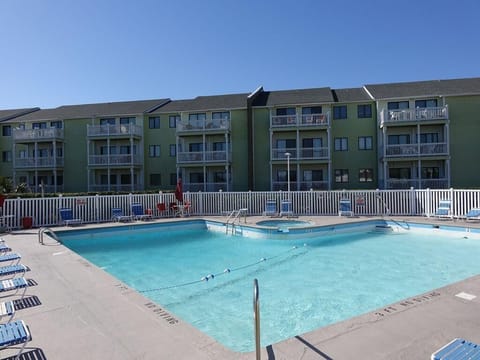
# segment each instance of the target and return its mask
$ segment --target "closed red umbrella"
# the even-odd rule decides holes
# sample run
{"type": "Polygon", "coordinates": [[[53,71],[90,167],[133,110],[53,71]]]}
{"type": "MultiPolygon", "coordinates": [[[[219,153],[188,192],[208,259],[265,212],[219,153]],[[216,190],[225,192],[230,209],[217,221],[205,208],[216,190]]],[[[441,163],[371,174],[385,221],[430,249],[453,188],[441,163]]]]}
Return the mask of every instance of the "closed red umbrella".
{"type": "Polygon", "coordinates": [[[176,186],[175,193],[175,197],[178,202],[183,203],[183,191],[182,180],[183,179],[179,178],[176,186]]]}

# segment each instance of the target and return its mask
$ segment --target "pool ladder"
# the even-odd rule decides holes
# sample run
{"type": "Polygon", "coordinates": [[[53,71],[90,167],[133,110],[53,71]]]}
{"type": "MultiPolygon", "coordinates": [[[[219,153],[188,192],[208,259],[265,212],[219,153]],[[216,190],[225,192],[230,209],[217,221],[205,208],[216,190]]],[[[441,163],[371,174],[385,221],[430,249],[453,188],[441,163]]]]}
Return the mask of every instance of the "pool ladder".
{"type": "Polygon", "coordinates": [[[60,242],[60,240],[59,239],[52,229],[45,227],[41,227],[38,232],[38,242],[43,245],[44,243],[43,239],[43,235],[46,233],[49,233],[51,237],[57,241],[59,244],[60,242]]]}
{"type": "Polygon", "coordinates": [[[231,225],[232,233],[233,234],[235,230],[235,222],[241,223],[240,222],[242,215],[244,219],[245,224],[246,222],[246,218],[248,210],[248,208],[242,208],[237,210],[232,210],[227,218],[226,223],[225,221],[226,230],[226,234],[228,234],[229,225],[231,225]]]}
{"type": "Polygon", "coordinates": [[[258,280],[254,279],[253,307],[254,315],[255,348],[256,356],[256,360],[261,360],[260,343],[260,312],[259,297],[259,293],[258,280]]]}

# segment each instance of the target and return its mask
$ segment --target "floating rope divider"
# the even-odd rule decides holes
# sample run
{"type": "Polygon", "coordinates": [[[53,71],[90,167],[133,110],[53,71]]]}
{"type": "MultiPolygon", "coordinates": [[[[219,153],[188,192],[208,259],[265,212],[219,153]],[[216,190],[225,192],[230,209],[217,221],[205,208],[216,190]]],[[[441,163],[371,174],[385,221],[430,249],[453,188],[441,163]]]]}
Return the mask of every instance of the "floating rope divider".
{"type": "MultiPolygon", "coordinates": [[[[138,292],[143,293],[158,291],[166,290],[175,288],[182,287],[209,281],[214,279],[214,278],[219,276],[228,274],[232,272],[242,270],[259,264],[268,260],[264,257],[259,260],[253,263],[245,265],[235,268],[226,268],[221,272],[217,273],[213,273],[205,276],[198,280],[188,282],[169,286],[151,289],[142,290],[138,290],[138,292]]],[[[297,246],[293,246],[293,247],[286,251],[278,254],[267,259],[271,260],[282,256],[292,251],[297,249],[297,246]]]]}

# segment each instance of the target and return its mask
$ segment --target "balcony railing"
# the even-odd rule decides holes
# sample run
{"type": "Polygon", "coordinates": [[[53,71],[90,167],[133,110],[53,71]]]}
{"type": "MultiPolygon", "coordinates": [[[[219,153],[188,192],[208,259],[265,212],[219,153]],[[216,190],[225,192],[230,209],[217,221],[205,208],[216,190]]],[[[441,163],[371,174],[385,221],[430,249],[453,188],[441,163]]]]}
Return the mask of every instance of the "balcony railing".
{"type": "Polygon", "coordinates": [[[411,109],[393,110],[383,110],[381,113],[381,124],[388,123],[415,122],[421,121],[442,120],[448,120],[448,106],[444,106],[442,107],[420,108],[411,109]]]}
{"type": "Polygon", "coordinates": [[[298,152],[296,149],[272,148],[272,160],[287,160],[285,153],[291,153],[290,160],[323,160],[329,158],[329,151],[328,147],[323,147],[319,148],[318,147],[314,148],[300,148],[298,152]]]}
{"type": "Polygon", "coordinates": [[[387,179],[387,189],[400,189],[419,188],[424,189],[428,188],[433,189],[443,189],[448,187],[448,179],[444,178],[437,179],[387,179]]]}
{"type": "Polygon", "coordinates": [[[218,192],[219,190],[226,191],[227,191],[229,185],[225,182],[218,182],[196,183],[192,183],[184,182],[183,187],[184,193],[185,191],[194,192],[204,191],[209,192],[218,192]]]}
{"type": "Polygon", "coordinates": [[[290,154],[290,160],[296,160],[297,158],[297,149],[295,148],[286,148],[288,149],[282,148],[273,148],[272,151],[272,160],[287,160],[286,152],[290,154]]]}
{"type": "Polygon", "coordinates": [[[121,136],[127,136],[125,137],[134,136],[143,136],[143,130],[141,126],[133,124],[118,124],[116,125],[87,125],[87,136],[92,137],[98,137],[121,136]]]}
{"type": "Polygon", "coordinates": [[[132,186],[131,184],[125,185],[127,184],[109,184],[111,185],[104,184],[100,185],[92,184],[89,187],[89,191],[96,192],[108,192],[106,191],[122,192],[139,191],[143,190],[143,185],[136,184],[132,186]]]}
{"type": "Polygon", "coordinates": [[[295,126],[308,127],[329,126],[329,113],[326,114],[322,114],[296,115],[277,115],[271,116],[271,127],[273,128],[290,127],[295,126]]]}
{"type": "Polygon", "coordinates": [[[122,154],[120,155],[90,155],[88,159],[88,166],[115,166],[142,165],[141,156],[139,155],[122,154]]]}
{"type": "Polygon", "coordinates": [[[213,131],[225,130],[226,131],[230,129],[230,119],[206,119],[208,120],[186,121],[182,121],[178,123],[176,129],[177,133],[182,132],[196,132],[200,131],[204,132],[213,131]]]}
{"type": "Polygon", "coordinates": [[[23,141],[27,140],[32,141],[46,141],[59,140],[63,140],[64,136],[64,132],[63,128],[46,128],[44,129],[13,129],[12,135],[14,141],[23,141]]]}
{"type": "Polygon", "coordinates": [[[225,162],[230,160],[229,152],[225,151],[207,151],[203,152],[181,152],[177,153],[177,163],[193,163],[214,162],[225,162]]]}
{"type": "Polygon", "coordinates": [[[418,144],[411,144],[391,145],[387,145],[385,151],[385,157],[401,157],[424,156],[448,155],[448,147],[447,143],[422,143],[418,144]]]}
{"type": "Polygon", "coordinates": [[[29,158],[15,158],[15,168],[47,168],[64,167],[64,157],[39,157],[35,158],[31,157],[29,158]]]}

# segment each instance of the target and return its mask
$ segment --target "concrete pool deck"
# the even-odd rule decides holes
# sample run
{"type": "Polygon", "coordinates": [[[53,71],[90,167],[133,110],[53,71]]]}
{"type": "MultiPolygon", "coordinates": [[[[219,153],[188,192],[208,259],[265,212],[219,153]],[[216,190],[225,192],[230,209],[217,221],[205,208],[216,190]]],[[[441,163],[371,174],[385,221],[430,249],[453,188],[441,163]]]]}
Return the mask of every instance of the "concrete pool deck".
{"type": "MultiPolygon", "coordinates": [[[[25,359],[134,359],[255,359],[255,353],[234,353],[159,306],[63,246],[45,236],[45,245],[38,244],[38,229],[29,229],[2,235],[6,243],[22,256],[22,263],[30,267],[25,277],[33,284],[26,291],[25,309],[17,310],[15,318],[24,320],[29,326],[33,339],[24,351],[25,359]]],[[[381,309],[262,348],[262,359],[308,360],[313,359],[428,359],[433,352],[454,338],[461,337],[480,343],[480,274],[466,280],[407,299],[381,309]],[[462,292],[478,296],[471,301],[454,295],[462,292]]],[[[371,217],[356,218],[317,216],[302,216],[298,220],[309,220],[320,226],[375,219],[371,217]]],[[[480,228],[480,223],[472,222],[428,219],[419,217],[393,217],[410,222],[480,228]]],[[[1,301],[20,298],[11,291],[2,294],[1,301]]],[[[15,354],[17,349],[0,351],[1,359],[15,354]]],[[[247,224],[254,224],[266,217],[247,217],[247,224]]],[[[86,225],[81,228],[113,226],[109,223],[86,225]]],[[[225,221],[224,217],[203,217],[207,219],[225,221]]],[[[250,311],[245,317],[253,317],[250,311]]],[[[175,220],[163,219],[156,222],[175,220]]]]}

